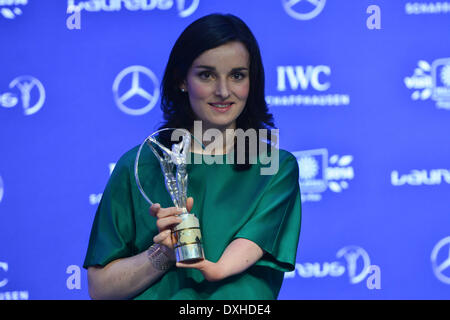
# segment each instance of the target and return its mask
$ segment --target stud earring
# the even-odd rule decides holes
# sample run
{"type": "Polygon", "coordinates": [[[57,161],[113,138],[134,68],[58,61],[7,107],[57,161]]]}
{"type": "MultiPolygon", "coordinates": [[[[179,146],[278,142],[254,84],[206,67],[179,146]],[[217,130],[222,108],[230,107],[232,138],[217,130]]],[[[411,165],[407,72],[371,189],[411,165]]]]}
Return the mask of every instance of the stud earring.
{"type": "Polygon", "coordinates": [[[187,91],[183,88],[181,88],[181,92],[185,93],[183,92],[187,91]]]}

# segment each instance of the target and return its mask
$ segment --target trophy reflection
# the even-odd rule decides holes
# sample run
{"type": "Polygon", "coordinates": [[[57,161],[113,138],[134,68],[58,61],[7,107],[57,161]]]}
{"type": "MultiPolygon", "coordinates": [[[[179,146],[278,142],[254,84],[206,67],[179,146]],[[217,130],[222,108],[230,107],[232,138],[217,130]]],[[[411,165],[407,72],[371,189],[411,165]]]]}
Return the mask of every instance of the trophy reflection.
{"type": "Polygon", "coordinates": [[[181,208],[183,212],[177,216],[183,220],[171,231],[176,241],[174,248],[177,261],[182,262],[203,259],[204,255],[199,221],[195,215],[187,211],[187,197],[188,175],[186,169],[187,163],[187,159],[191,145],[191,133],[184,129],[177,129],[167,128],[158,131],[147,137],[140,147],[137,154],[135,164],[135,177],[138,188],[145,199],[152,205],[153,203],[144,191],[140,183],[138,170],[142,149],[146,146],[150,148],[153,154],[159,161],[164,178],[165,185],[175,207],[181,208]],[[171,143],[174,141],[180,141],[177,143],[171,143]],[[168,137],[170,136],[170,144],[168,137]]]}

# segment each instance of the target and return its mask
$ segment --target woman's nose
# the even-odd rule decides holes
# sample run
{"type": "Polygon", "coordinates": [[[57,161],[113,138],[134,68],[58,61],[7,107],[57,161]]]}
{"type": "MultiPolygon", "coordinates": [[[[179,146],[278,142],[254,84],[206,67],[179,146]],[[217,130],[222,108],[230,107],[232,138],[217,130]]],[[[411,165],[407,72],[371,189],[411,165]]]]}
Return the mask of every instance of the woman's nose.
{"type": "Polygon", "coordinates": [[[216,95],[221,98],[224,99],[228,97],[230,95],[227,81],[222,79],[221,79],[217,81],[216,86],[216,95]]]}

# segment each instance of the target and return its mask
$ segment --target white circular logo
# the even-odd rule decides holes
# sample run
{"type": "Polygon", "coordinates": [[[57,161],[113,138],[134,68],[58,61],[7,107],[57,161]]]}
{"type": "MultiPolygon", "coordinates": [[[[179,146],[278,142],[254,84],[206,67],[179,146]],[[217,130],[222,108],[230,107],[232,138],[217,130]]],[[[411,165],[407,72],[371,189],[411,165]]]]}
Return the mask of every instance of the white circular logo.
{"type": "Polygon", "coordinates": [[[192,15],[198,7],[199,5],[199,1],[201,0],[193,0],[190,6],[186,8],[185,1],[186,0],[177,0],[177,7],[179,14],[179,16],[184,18],[185,17],[192,15]]]}
{"type": "Polygon", "coordinates": [[[433,249],[431,253],[431,258],[432,268],[435,275],[442,283],[450,284],[450,235],[437,243],[433,249]]]}
{"type": "Polygon", "coordinates": [[[344,257],[347,262],[347,268],[351,284],[355,284],[364,280],[369,273],[370,262],[370,258],[366,251],[362,248],[357,246],[348,246],[341,249],[337,252],[336,257],[339,258],[344,257]],[[358,268],[362,270],[358,274],[357,272],[358,268]]]}
{"type": "Polygon", "coordinates": [[[130,66],[119,73],[115,79],[113,85],[113,92],[115,101],[120,110],[129,115],[142,115],[150,111],[156,104],[159,98],[159,82],[155,74],[148,68],[141,66],[130,66]]]}
{"type": "MultiPolygon", "coordinates": [[[[1,262],[0,260],[0,269],[1,269],[5,272],[9,271],[8,270],[8,263],[4,262],[1,262]]],[[[6,286],[7,282],[8,284],[8,280],[9,279],[5,278],[0,281],[0,288],[6,286]]]]}
{"type": "Polygon", "coordinates": [[[299,172],[300,179],[311,179],[317,176],[317,175],[319,171],[319,165],[317,161],[312,157],[308,156],[305,156],[298,159],[298,165],[300,169],[299,172]]]}
{"type": "Polygon", "coordinates": [[[37,79],[31,76],[19,76],[12,81],[9,85],[10,89],[16,87],[20,90],[21,94],[21,99],[24,110],[25,115],[31,115],[35,113],[41,109],[44,103],[45,99],[45,91],[44,87],[41,82],[37,79]],[[31,105],[31,101],[35,99],[36,95],[32,91],[33,87],[37,89],[37,102],[31,105]]]}
{"type": "Polygon", "coordinates": [[[0,177],[0,203],[1,203],[3,198],[4,192],[4,186],[3,181],[1,175],[0,177]]]}
{"type": "Polygon", "coordinates": [[[450,87],[450,64],[447,64],[442,68],[440,76],[441,77],[441,81],[446,85],[444,86],[450,87]]]}
{"type": "Polygon", "coordinates": [[[319,15],[325,6],[326,0],[283,0],[283,6],[288,15],[295,19],[302,20],[309,20],[314,18],[319,15]]]}

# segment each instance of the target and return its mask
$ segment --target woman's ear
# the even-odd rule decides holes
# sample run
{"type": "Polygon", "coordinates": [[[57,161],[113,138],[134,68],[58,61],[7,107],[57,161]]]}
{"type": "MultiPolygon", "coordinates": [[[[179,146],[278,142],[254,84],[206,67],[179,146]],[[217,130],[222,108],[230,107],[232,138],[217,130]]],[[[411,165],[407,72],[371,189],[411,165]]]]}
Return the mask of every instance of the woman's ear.
{"type": "Polygon", "coordinates": [[[180,91],[184,93],[185,92],[187,91],[187,87],[185,81],[183,81],[180,85],[179,87],[180,91]]]}

